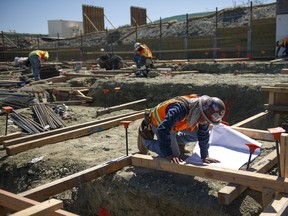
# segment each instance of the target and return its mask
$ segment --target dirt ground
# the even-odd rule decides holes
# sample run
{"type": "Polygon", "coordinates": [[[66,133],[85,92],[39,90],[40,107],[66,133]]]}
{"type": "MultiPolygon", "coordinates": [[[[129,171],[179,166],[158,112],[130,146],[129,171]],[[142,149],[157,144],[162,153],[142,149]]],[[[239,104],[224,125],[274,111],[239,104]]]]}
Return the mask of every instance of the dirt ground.
{"type": "MultiPolygon", "coordinates": [[[[262,212],[261,203],[261,193],[250,190],[243,194],[229,206],[218,205],[217,192],[227,183],[196,177],[192,178],[187,176],[135,167],[130,166],[110,175],[105,176],[89,183],[62,193],[55,197],[64,201],[66,210],[83,215],[99,215],[104,208],[110,215],[211,215],[258,215],[262,212]]],[[[126,155],[126,148],[125,129],[122,125],[76,139],[72,139],[30,150],[11,156],[6,155],[5,149],[0,149],[0,172],[1,177],[0,184],[1,188],[17,194],[100,164],[126,155]],[[34,163],[33,159],[39,160],[34,163]]],[[[71,85],[71,83],[89,83],[90,94],[94,94],[99,86],[112,85],[110,86],[120,85],[124,88],[128,85],[137,85],[139,92],[142,86],[163,84],[164,88],[159,94],[164,98],[167,86],[182,83],[193,91],[195,86],[202,86],[214,84],[232,86],[237,85],[243,88],[259,88],[263,85],[270,85],[288,82],[287,75],[273,74],[220,74],[189,74],[191,75],[163,76],[147,79],[131,77],[118,77],[114,79],[106,79],[93,82],[86,79],[76,79],[62,85],[71,85]]],[[[96,117],[96,110],[103,108],[93,104],[84,106],[69,105],[68,114],[72,116],[74,120],[66,120],[67,125],[74,125],[105,118],[110,116],[124,114],[135,110],[127,109],[96,117]]],[[[136,144],[137,130],[141,120],[137,120],[131,123],[128,129],[129,154],[134,153],[138,151],[136,144]]],[[[274,149],[273,143],[265,143],[259,159],[274,149]]],[[[5,129],[5,116],[0,116],[0,129],[4,135],[5,129]]],[[[20,130],[13,124],[9,122],[8,134],[20,130]]],[[[30,109],[19,109],[21,113],[31,113],[30,109]]],[[[190,143],[187,148],[192,151],[196,143],[190,143]]],[[[174,94],[182,93],[182,89],[174,89],[174,94]]],[[[135,99],[131,92],[131,102],[135,99]]],[[[26,85],[27,89],[32,87],[26,85]]],[[[124,96],[128,98],[128,93],[124,96]]]]}

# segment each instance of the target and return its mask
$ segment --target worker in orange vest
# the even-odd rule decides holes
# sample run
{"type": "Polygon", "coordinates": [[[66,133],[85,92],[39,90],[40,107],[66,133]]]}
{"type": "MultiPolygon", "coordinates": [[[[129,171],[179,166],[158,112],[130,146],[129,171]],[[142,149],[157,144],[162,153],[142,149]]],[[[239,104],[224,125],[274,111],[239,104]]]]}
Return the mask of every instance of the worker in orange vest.
{"type": "Polygon", "coordinates": [[[48,60],[49,56],[49,53],[46,51],[39,50],[35,50],[31,52],[30,52],[28,57],[30,65],[31,65],[31,70],[34,76],[34,80],[36,81],[40,80],[40,76],[41,62],[48,60]]]}
{"type": "Polygon", "coordinates": [[[281,48],[285,48],[284,49],[282,53],[282,57],[283,56],[285,52],[286,56],[288,56],[288,37],[286,38],[285,38],[276,42],[277,49],[276,53],[276,57],[278,57],[278,54],[281,48]]]}
{"type": "Polygon", "coordinates": [[[179,145],[179,136],[188,135],[190,141],[198,141],[200,149],[201,158],[204,163],[217,163],[221,161],[209,157],[208,151],[209,145],[208,143],[210,134],[209,131],[209,124],[216,125],[220,123],[225,114],[225,106],[222,100],[216,97],[211,97],[204,95],[200,97],[194,96],[191,97],[185,96],[176,97],[161,103],[151,110],[149,119],[145,118],[142,122],[139,128],[138,141],[138,148],[141,154],[147,154],[149,150],[154,152],[173,163],[179,163],[182,161],[179,157],[182,152],[179,145]],[[154,139],[154,134],[155,134],[158,140],[154,139]]]}
{"type": "Polygon", "coordinates": [[[152,53],[148,46],[144,44],[138,42],[134,44],[134,60],[136,63],[137,69],[139,69],[143,66],[145,66],[145,71],[138,71],[136,72],[136,76],[147,77],[150,70],[150,68],[152,68],[154,67],[152,59],[152,53]]]}

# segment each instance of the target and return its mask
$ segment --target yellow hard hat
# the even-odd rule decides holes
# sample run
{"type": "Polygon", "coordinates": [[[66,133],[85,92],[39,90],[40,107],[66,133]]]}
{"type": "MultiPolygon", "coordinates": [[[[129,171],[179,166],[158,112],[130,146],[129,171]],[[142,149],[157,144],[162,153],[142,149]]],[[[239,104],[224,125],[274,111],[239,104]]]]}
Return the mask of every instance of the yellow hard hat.
{"type": "Polygon", "coordinates": [[[49,53],[46,51],[44,55],[44,59],[47,60],[49,57],[49,53]]]}

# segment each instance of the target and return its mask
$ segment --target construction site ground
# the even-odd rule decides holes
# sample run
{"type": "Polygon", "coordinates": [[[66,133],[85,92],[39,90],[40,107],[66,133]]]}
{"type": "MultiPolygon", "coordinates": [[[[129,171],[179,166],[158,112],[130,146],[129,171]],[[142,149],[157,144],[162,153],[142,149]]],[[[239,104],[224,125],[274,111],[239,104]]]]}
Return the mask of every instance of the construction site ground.
{"type": "MultiPolygon", "coordinates": [[[[229,206],[219,205],[217,197],[217,192],[228,183],[201,178],[130,166],[121,170],[57,195],[54,197],[63,200],[65,210],[82,215],[99,215],[104,208],[110,215],[124,216],[129,215],[178,215],[226,215],[236,216],[241,215],[258,215],[262,212],[260,192],[249,190],[244,193],[229,206]]],[[[202,72],[174,75],[168,73],[148,78],[138,78],[131,76],[118,75],[113,78],[94,79],[88,78],[75,78],[64,83],[53,84],[55,86],[78,86],[90,88],[88,95],[93,97],[93,103],[81,106],[69,105],[68,114],[74,118],[64,121],[69,125],[74,125],[108,117],[145,109],[145,105],[129,109],[125,109],[96,117],[96,110],[103,108],[103,99],[102,88],[122,87],[119,97],[111,94],[107,99],[107,105],[111,106],[144,98],[149,95],[153,97],[149,105],[153,106],[164,99],[179,95],[194,93],[233,99],[233,109],[230,113],[228,121],[235,123],[264,110],[263,104],[269,100],[266,93],[261,92],[261,86],[268,86],[288,83],[288,75],[280,73],[281,68],[287,67],[286,62],[279,64],[275,73],[262,73],[242,70],[234,70],[234,73],[225,73],[222,65],[223,73],[206,73],[202,72]]],[[[7,156],[5,149],[0,149],[0,188],[15,193],[20,193],[100,164],[126,155],[125,136],[125,128],[121,125],[116,127],[79,138],[64,141],[34,149],[28,150],[12,156],[7,156]]],[[[129,154],[137,152],[137,131],[141,120],[136,120],[129,125],[128,132],[129,154]]],[[[261,154],[255,161],[259,160],[275,148],[274,143],[264,142],[261,154]]],[[[22,89],[44,88],[51,84],[44,83],[37,85],[25,85],[22,89]]],[[[5,130],[5,116],[1,115],[0,130],[4,136],[5,130]]],[[[8,128],[8,134],[19,130],[10,122],[8,128]]],[[[28,115],[32,112],[28,107],[17,111],[28,115]]],[[[260,70],[267,67],[270,62],[259,64],[260,70]]],[[[187,148],[192,152],[196,143],[190,143],[187,148]]],[[[80,70],[79,74],[89,72],[86,70],[80,70]]],[[[276,171],[271,170],[271,174],[275,175],[276,171]]],[[[219,155],[219,160],[226,155],[219,155]]],[[[184,158],[191,155],[187,153],[184,158]]]]}

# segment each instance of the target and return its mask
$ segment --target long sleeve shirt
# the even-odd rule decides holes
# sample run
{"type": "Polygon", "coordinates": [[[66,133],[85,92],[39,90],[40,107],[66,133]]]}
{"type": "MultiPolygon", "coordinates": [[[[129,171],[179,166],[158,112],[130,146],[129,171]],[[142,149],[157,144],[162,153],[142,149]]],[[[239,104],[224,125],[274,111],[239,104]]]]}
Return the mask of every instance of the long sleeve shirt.
{"type": "MultiPolygon", "coordinates": [[[[173,155],[171,147],[171,143],[170,136],[172,130],[177,122],[181,121],[188,113],[188,112],[183,104],[179,102],[177,102],[168,106],[166,110],[166,116],[164,120],[162,122],[157,128],[158,137],[161,151],[164,155],[165,156],[169,156],[173,155]]],[[[209,125],[207,124],[198,124],[198,129],[197,136],[199,144],[201,157],[203,159],[207,157],[208,156],[208,152],[209,144],[208,145],[209,137],[209,131],[208,129],[209,125]]]]}

